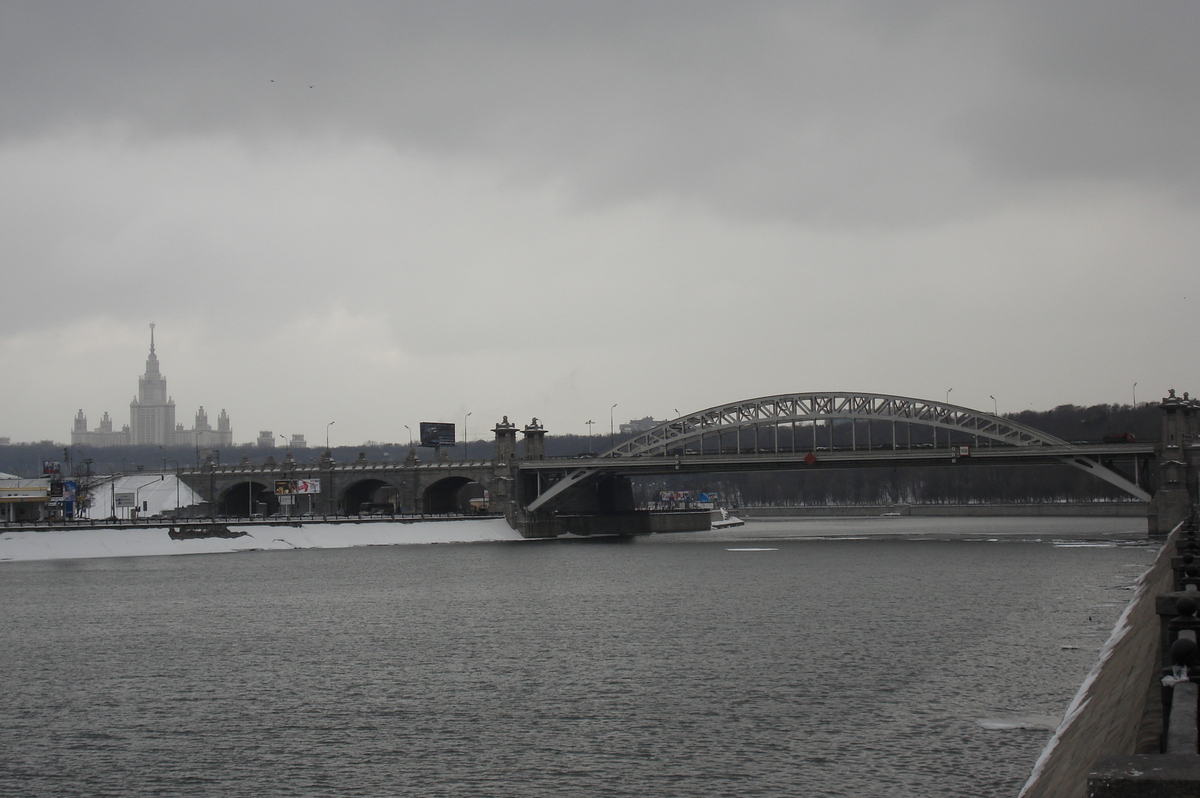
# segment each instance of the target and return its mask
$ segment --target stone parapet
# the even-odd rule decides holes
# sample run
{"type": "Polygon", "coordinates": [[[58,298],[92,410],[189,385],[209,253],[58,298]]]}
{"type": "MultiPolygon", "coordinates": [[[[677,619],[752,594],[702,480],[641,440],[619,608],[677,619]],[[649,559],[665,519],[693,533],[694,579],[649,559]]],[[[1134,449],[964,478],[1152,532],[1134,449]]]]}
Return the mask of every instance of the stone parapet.
{"type": "Polygon", "coordinates": [[[1143,719],[1158,694],[1156,683],[1160,667],[1160,628],[1156,608],[1156,596],[1173,588],[1172,558],[1175,552],[1171,540],[1160,551],[1154,564],[1140,579],[1133,597],[1118,621],[1098,660],[1068,708],[1062,722],[1035,765],[1032,774],[1020,793],[1020,798],[1085,798],[1089,774],[1098,756],[1135,755],[1144,744],[1143,719]]]}
{"type": "Polygon", "coordinates": [[[1193,755],[1113,755],[1098,758],[1088,782],[1088,798],[1195,798],[1200,780],[1200,757],[1193,755]]]}

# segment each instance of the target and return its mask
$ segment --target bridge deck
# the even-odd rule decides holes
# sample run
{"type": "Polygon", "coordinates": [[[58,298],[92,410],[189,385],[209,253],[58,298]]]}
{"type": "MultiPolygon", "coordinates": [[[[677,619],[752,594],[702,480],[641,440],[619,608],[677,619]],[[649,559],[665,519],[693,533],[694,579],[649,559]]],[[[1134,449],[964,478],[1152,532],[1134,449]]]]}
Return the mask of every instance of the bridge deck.
{"type": "Polygon", "coordinates": [[[807,459],[809,452],[757,452],[597,458],[561,458],[520,462],[521,471],[558,471],[582,468],[632,474],[808,469],[821,467],[920,466],[944,465],[951,463],[970,465],[1058,464],[1067,459],[1082,457],[1094,460],[1115,460],[1154,456],[1153,444],[1081,444],[1058,446],[970,446],[969,455],[961,456],[959,447],[896,449],[848,449],[818,450],[811,453],[815,460],[810,464],[807,459]]]}

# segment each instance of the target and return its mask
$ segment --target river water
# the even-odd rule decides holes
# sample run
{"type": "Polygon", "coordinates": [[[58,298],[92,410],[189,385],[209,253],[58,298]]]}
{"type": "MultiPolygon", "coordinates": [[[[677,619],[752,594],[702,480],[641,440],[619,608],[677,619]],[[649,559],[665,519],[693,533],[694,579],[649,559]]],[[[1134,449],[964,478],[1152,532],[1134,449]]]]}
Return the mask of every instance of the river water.
{"type": "Polygon", "coordinates": [[[1136,519],[911,519],[755,522],[731,531],[607,541],[567,541],[410,546],[0,564],[0,659],[4,688],[0,711],[0,795],[631,796],[1014,796],[1024,779],[1154,553],[1136,519]]]}

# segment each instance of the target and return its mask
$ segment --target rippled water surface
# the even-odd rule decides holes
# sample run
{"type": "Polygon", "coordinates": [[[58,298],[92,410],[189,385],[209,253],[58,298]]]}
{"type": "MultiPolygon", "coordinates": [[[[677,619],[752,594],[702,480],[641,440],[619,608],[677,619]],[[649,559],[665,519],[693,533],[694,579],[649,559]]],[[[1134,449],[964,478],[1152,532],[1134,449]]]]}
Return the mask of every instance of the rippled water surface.
{"type": "MultiPolygon", "coordinates": [[[[1130,592],[1127,588],[1154,556],[1149,546],[1057,546],[1055,531],[1081,532],[1080,521],[896,521],[872,525],[863,540],[823,539],[812,534],[854,534],[853,525],[813,522],[753,524],[731,532],[598,541],[428,546],[0,564],[0,657],[5,695],[0,707],[0,795],[655,796],[1013,796],[1024,781],[1054,721],[1081,682],[1130,592]],[[901,539],[872,537],[890,529],[901,539]]],[[[1099,522],[1097,530],[1139,529],[1137,523],[1099,522]]]]}

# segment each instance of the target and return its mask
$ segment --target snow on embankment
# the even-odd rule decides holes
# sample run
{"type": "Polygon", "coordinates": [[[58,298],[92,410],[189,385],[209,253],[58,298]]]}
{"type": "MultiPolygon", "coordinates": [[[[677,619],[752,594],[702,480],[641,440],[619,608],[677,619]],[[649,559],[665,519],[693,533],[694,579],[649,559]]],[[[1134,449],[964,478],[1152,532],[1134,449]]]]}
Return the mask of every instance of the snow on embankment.
{"type": "Polygon", "coordinates": [[[523,540],[502,518],[443,522],[392,523],[388,522],[286,525],[228,525],[229,532],[239,536],[172,539],[170,526],[135,528],[94,528],[39,531],[11,530],[0,533],[0,561],[18,561],[240,552],[244,551],[447,543],[458,543],[523,540]]]}

